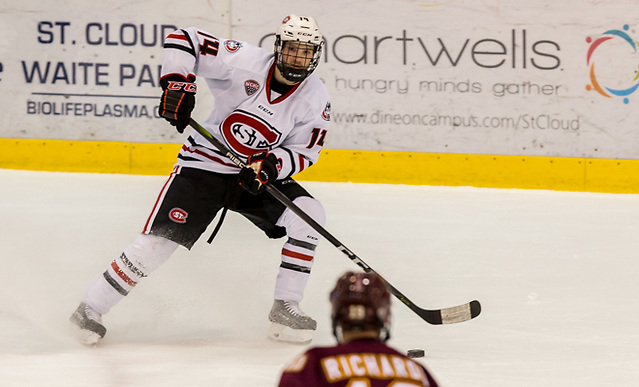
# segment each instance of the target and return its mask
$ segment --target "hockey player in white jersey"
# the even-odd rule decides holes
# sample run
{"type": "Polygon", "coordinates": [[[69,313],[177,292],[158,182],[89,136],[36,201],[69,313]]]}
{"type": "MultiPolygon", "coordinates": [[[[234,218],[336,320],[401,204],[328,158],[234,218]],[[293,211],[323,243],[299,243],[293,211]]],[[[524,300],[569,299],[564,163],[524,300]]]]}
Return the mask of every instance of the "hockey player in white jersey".
{"type": "Polygon", "coordinates": [[[140,234],[87,289],[78,308],[70,318],[85,344],[95,344],[107,333],[101,318],[131,291],[141,279],[149,275],[169,258],[180,245],[190,250],[221,209],[221,219],[228,210],[240,213],[272,238],[286,237],[281,253],[281,262],[275,286],[274,303],[268,317],[272,323],[267,336],[277,340],[306,343],[311,340],[317,323],[299,307],[309,277],[320,235],[292,212],[264,191],[264,184],[272,184],[320,224],[326,223],[322,205],[290,177],[317,162],[327,132],[330,116],[329,96],[321,80],[312,73],[319,63],[323,46],[322,36],[314,19],[290,14],[279,25],[273,52],[239,41],[218,38],[212,34],[193,27],[177,30],[169,35],[164,42],[161,84],[163,91],[158,112],[182,133],[188,125],[198,86],[207,85],[215,100],[213,110],[202,126],[246,162],[247,167],[241,169],[194,131],[188,136],[179,153],[177,161],[140,234]]]}

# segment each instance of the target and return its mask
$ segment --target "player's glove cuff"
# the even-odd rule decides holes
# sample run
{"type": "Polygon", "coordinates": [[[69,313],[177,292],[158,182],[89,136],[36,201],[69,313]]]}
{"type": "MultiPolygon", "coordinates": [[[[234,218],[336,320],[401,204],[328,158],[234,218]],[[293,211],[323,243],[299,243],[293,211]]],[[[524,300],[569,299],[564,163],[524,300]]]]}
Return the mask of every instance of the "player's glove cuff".
{"type": "Polygon", "coordinates": [[[160,115],[168,121],[171,125],[175,126],[179,133],[183,133],[190,120],[191,113],[195,105],[195,96],[197,89],[195,82],[196,76],[190,73],[186,78],[177,74],[171,74],[162,78],[160,82],[163,92],[158,111],[160,115]]]}

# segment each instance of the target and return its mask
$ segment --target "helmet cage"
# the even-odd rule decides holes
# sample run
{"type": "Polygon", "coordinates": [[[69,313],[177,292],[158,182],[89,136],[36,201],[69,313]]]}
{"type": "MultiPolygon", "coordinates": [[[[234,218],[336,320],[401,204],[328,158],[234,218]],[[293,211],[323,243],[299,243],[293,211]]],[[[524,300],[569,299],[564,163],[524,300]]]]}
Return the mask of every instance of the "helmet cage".
{"type": "Polygon", "coordinates": [[[279,27],[276,34],[274,48],[275,58],[275,62],[280,72],[285,79],[292,82],[298,83],[302,81],[314,71],[318,65],[321,57],[324,42],[318,26],[313,18],[291,14],[285,18],[279,27]],[[307,68],[302,68],[296,67],[287,62],[283,53],[284,46],[289,42],[298,43],[297,51],[305,48],[301,45],[308,45],[313,47],[313,53],[307,68]]]}

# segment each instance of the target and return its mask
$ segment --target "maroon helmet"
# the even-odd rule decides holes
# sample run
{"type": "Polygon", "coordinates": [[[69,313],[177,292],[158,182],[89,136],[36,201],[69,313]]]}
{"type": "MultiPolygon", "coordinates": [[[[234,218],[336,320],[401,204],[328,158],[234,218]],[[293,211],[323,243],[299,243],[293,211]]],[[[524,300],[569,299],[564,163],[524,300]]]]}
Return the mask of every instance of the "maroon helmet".
{"type": "Polygon", "coordinates": [[[333,333],[340,342],[340,336],[342,331],[380,330],[380,339],[385,341],[389,338],[390,326],[390,296],[385,283],[376,273],[357,273],[350,271],[339,278],[334,289],[330,294],[330,301],[332,305],[332,316],[333,333]]]}

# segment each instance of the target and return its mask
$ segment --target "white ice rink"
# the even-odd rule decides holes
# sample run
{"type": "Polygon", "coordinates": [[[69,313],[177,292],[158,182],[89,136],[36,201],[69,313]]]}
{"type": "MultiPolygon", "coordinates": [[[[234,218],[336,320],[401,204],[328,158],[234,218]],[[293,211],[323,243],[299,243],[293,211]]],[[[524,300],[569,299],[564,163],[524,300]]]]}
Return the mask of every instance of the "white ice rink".
{"type": "MultiPolygon", "coordinates": [[[[430,326],[394,299],[391,345],[401,350],[424,348],[427,355],[422,360],[443,387],[579,386],[639,386],[639,195],[625,195],[438,187],[396,186],[302,182],[327,208],[329,231],[422,308],[451,307],[477,298],[483,305],[483,313],[473,321],[447,326],[430,326]]],[[[212,246],[206,243],[207,233],[190,252],[180,248],[171,260],[146,279],[103,319],[109,333],[97,348],[81,347],[68,334],[68,319],[87,287],[138,234],[166,177],[54,173],[0,170],[0,386],[274,386],[284,363],[307,347],[271,342],[265,337],[282,240],[269,240],[245,219],[231,212],[212,246]]],[[[330,330],[328,292],[341,272],[358,267],[326,241],[319,248],[302,308],[319,321],[314,345],[333,344],[330,330]]]]}

